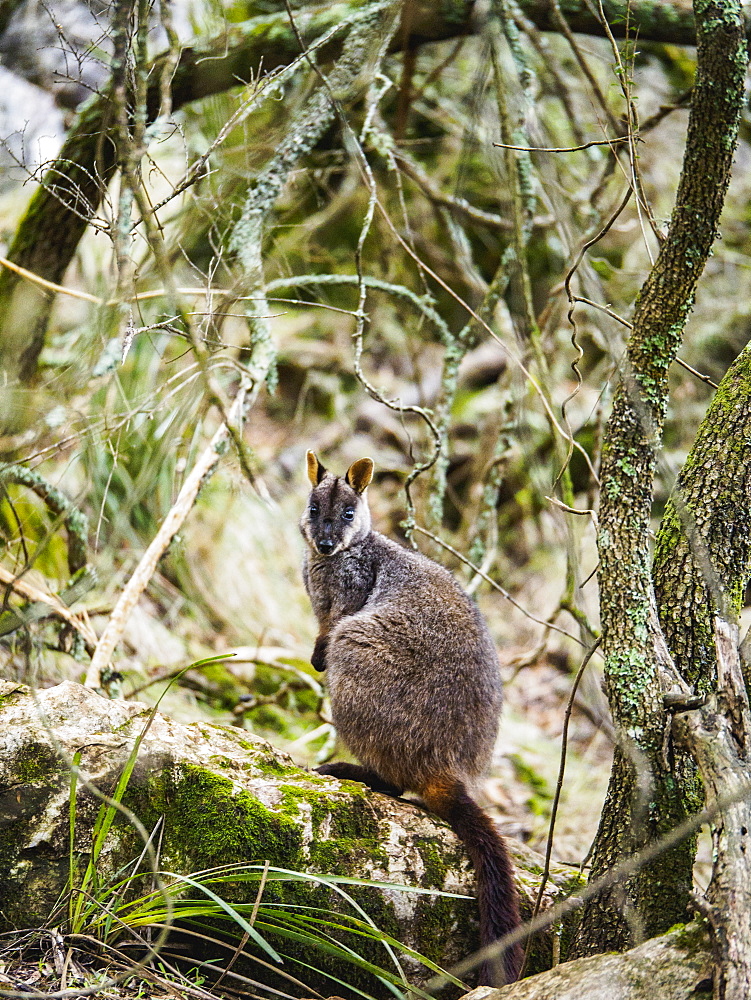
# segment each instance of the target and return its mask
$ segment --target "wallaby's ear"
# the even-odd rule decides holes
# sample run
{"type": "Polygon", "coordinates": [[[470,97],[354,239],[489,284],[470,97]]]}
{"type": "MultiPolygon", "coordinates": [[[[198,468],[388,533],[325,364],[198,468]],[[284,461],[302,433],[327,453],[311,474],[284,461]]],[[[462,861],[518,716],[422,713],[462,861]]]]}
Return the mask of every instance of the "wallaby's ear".
{"type": "Polygon", "coordinates": [[[358,494],[362,494],[372,480],[374,464],[371,458],[363,458],[353,463],[348,470],[345,476],[345,480],[358,494]]]}
{"type": "Polygon", "coordinates": [[[323,465],[319,461],[315,454],[309,450],[306,455],[307,465],[307,474],[312,486],[315,487],[320,483],[327,471],[323,465]]]}

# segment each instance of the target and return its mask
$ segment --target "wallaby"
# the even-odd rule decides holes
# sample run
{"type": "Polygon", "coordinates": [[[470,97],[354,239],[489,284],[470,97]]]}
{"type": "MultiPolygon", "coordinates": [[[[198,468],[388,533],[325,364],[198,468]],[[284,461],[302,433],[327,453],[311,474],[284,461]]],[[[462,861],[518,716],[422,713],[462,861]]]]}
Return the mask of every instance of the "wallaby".
{"type": "MultiPolygon", "coordinates": [[[[363,782],[375,790],[399,797],[405,790],[417,793],[428,807],[448,822],[467,849],[476,870],[482,946],[489,945],[520,924],[517,893],[507,850],[491,821],[470,796],[468,788],[488,767],[495,742],[502,697],[498,659],[485,621],[448,571],[424,555],[405,548],[372,529],[365,492],[372,478],[374,465],[368,457],[352,463],[344,477],[334,476],[308,451],[306,468],[313,489],[299,526],[308,545],[303,568],[305,585],[320,627],[311,661],[316,670],[326,670],[334,724],[341,739],[363,765],[335,762],[318,768],[320,773],[363,782]]],[[[519,944],[507,950],[501,963],[486,963],[480,970],[480,984],[497,985],[517,979],[523,955],[519,944]]]]}

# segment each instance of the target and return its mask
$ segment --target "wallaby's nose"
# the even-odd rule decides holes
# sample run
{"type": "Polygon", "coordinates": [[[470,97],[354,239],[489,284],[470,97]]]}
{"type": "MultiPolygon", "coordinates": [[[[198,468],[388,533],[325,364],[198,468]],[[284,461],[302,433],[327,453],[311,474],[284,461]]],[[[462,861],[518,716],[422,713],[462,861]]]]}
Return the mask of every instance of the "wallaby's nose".
{"type": "Polygon", "coordinates": [[[325,555],[330,554],[333,550],[335,546],[334,542],[329,539],[322,539],[317,542],[317,546],[320,553],[325,555]]]}

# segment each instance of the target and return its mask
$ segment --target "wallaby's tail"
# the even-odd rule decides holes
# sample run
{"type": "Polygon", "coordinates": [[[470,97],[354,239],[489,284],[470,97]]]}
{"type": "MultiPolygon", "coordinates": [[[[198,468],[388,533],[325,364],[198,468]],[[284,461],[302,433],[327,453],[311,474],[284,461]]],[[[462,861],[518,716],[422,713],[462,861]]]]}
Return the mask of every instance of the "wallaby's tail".
{"type": "MultiPolygon", "coordinates": [[[[456,834],[465,845],[475,868],[480,925],[481,947],[491,944],[520,925],[517,890],[513,878],[511,862],[505,845],[490,819],[470,796],[462,782],[446,780],[442,782],[432,781],[429,787],[419,790],[428,806],[449,823],[456,834]]],[[[496,986],[516,981],[521,970],[524,953],[520,943],[507,948],[500,961],[484,963],[480,970],[479,984],[496,986]]]]}

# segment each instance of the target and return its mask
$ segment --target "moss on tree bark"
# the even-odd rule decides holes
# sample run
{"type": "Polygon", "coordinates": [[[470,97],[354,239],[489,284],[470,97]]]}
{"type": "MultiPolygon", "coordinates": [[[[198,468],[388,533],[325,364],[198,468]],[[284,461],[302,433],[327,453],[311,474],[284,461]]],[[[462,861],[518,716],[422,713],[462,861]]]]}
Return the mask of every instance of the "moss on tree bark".
{"type": "Polygon", "coordinates": [[[713,690],[716,681],[715,612],[735,620],[741,608],[744,589],[751,575],[751,345],[747,346],[728,370],[710,406],[670,498],[656,539],[653,574],[661,625],[674,662],[684,678],[702,694],[713,690]]]}

